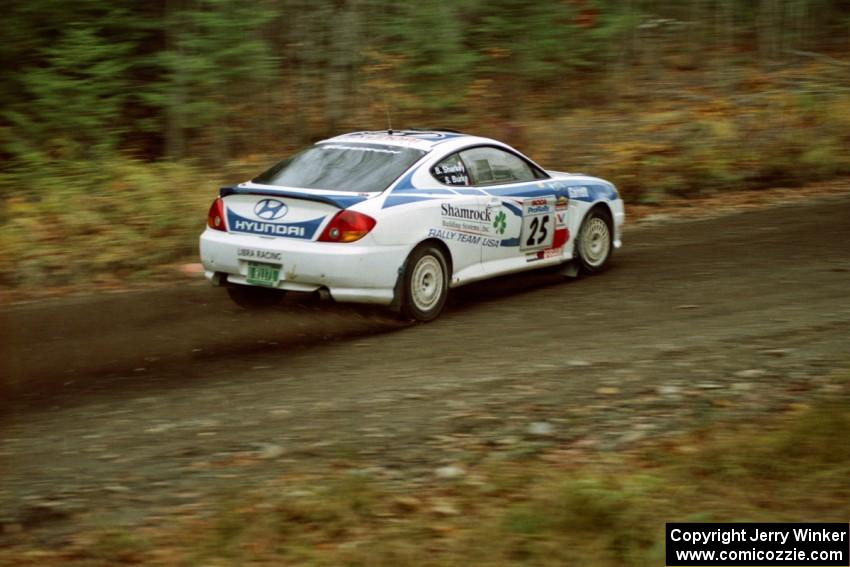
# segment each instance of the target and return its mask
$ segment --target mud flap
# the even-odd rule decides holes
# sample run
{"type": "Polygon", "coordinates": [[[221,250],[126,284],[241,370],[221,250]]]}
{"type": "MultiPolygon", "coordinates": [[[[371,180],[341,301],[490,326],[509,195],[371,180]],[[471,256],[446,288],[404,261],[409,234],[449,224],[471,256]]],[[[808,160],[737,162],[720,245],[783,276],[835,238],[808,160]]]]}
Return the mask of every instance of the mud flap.
{"type": "Polygon", "coordinates": [[[579,271],[579,264],[575,260],[571,260],[562,266],[562,267],[558,272],[560,275],[573,278],[578,277],[579,271]]]}
{"type": "Polygon", "coordinates": [[[401,308],[403,288],[404,283],[403,282],[404,274],[407,264],[407,257],[400,267],[399,266],[397,280],[394,289],[393,299],[389,307],[390,311],[397,313],[401,313],[401,308]]]}

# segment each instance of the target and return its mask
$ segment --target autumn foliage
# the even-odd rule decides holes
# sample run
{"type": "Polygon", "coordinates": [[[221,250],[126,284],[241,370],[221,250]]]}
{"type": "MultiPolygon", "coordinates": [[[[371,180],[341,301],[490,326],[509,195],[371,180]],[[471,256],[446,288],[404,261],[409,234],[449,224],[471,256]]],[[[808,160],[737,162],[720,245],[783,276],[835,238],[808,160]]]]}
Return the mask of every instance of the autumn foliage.
{"type": "Polygon", "coordinates": [[[629,203],[658,204],[666,199],[735,189],[793,185],[850,173],[850,7],[838,0],[690,0],[683,2],[584,0],[533,2],[517,0],[302,2],[287,0],[162,0],[151,2],[80,0],[72,10],[55,0],[12,3],[0,21],[3,78],[0,89],[0,284],[11,287],[150,277],[149,267],[191,259],[207,205],[219,185],[242,180],[301,145],[348,130],[415,127],[449,127],[506,140],[551,169],[599,174],[615,181],[629,203]]]}

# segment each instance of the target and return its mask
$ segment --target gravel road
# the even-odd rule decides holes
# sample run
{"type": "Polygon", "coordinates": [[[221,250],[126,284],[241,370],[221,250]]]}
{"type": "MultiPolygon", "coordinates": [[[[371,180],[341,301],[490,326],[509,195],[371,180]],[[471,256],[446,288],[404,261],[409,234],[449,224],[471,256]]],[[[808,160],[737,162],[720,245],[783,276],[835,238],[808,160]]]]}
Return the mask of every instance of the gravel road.
{"type": "Polygon", "coordinates": [[[696,220],[631,226],[609,272],[593,277],[565,281],[555,274],[530,274],[458,289],[446,314],[427,326],[400,323],[377,312],[292,299],[276,311],[254,315],[233,309],[220,290],[192,284],[178,289],[63,300],[6,308],[2,313],[0,364],[5,386],[0,437],[0,546],[40,533],[47,544],[59,544],[87,521],[131,526],[194,510],[238,487],[259,486],[292,473],[366,474],[390,483],[431,483],[458,476],[480,459],[521,457],[555,447],[574,459],[623,450],[647,440],[727,420],[745,420],[847,389],[847,380],[834,370],[850,366],[850,196],[696,220]]]}

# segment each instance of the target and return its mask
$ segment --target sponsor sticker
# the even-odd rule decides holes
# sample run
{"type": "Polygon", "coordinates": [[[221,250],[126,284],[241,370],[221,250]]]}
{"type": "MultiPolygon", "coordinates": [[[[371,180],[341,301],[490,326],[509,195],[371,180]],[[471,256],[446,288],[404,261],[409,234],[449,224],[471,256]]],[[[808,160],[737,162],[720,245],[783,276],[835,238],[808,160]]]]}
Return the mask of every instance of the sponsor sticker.
{"type": "Polygon", "coordinates": [[[577,186],[575,187],[571,187],[568,189],[569,197],[574,199],[587,198],[589,197],[589,192],[587,187],[581,186],[577,186]]]}
{"type": "Polygon", "coordinates": [[[282,253],[273,251],[248,248],[237,248],[237,257],[244,259],[252,259],[274,261],[278,262],[282,261],[282,253]]]}
{"type": "Polygon", "coordinates": [[[391,154],[400,154],[401,150],[393,150],[373,147],[351,146],[340,144],[323,144],[317,147],[324,150],[333,149],[351,151],[369,152],[391,154]]]}
{"type": "Polygon", "coordinates": [[[494,220],[494,213],[493,209],[476,208],[461,206],[455,206],[449,203],[443,203],[441,206],[442,226],[455,231],[471,233],[482,235],[489,235],[494,230],[498,231],[499,225],[494,220]]]}
{"type": "Polygon", "coordinates": [[[550,248],[543,250],[526,254],[526,262],[530,263],[541,260],[562,256],[563,252],[562,248],[558,247],[559,248],[550,248]]]}
{"type": "Polygon", "coordinates": [[[349,140],[352,141],[361,141],[358,139],[366,139],[371,142],[381,142],[389,145],[406,146],[421,149],[429,149],[431,144],[416,138],[385,134],[379,134],[365,132],[350,134],[344,137],[349,139],[338,139],[335,143],[339,144],[349,140]]]}
{"type": "Polygon", "coordinates": [[[569,201],[566,196],[560,195],[557,200],[555,206],[555,211],[562,210],[567,210],[569,201]]]}
{"type": "Polygon", "coordinates": [[[554,199],[551,197],[541,197],[539,198],[526,199],[523,203],[523,216],[546,214],[551,213],[554,209],[554,199]]]}

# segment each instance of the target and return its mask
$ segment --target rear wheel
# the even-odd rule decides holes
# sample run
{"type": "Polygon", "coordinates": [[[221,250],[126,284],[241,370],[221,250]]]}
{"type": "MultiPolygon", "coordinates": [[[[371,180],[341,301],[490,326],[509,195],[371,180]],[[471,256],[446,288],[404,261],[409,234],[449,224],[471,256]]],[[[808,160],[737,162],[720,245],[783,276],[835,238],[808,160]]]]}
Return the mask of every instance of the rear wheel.
{"type": "Polygon", "coordinates": [[[424,322],[431,321],[437,318],[443,309],[447,300],[449,278],[448,265],[444,254],[437,246],[425,244],[418,247],[412,252],[407,261],[403,278],[403,293],[401,305],[401,313],[405,317],[424,322]]]}
{"type": "Polygon", "coordinates": [[[602,209],[595,208],[587,214],[580,228],[576,244],[579,260],[582,270],[588,273],[597,273],[605,270],[613,249],[613,233],[610,215],[602,209]]]}
{"type": "Polygon", "coordinates": [[[254,286],[238,285],[229,285],[227,288],[228,295],[236,304],[243,308],[253,310],[268,308],[275,306],[282,300],[285,292],[279,290],[254,286]]]}

